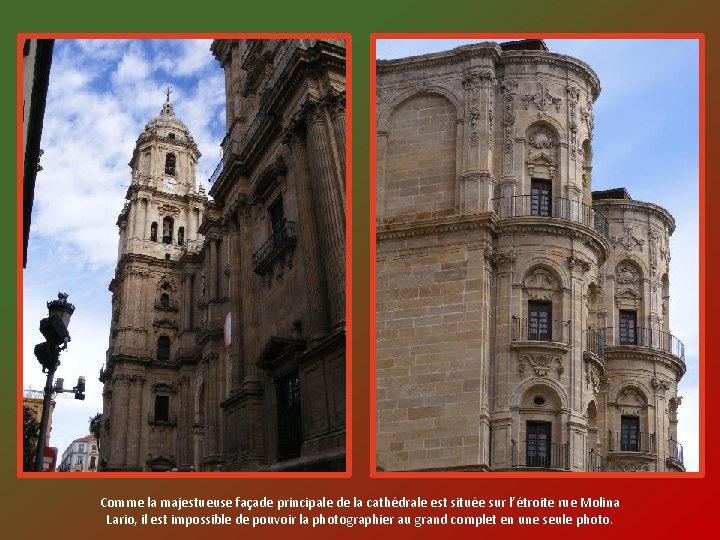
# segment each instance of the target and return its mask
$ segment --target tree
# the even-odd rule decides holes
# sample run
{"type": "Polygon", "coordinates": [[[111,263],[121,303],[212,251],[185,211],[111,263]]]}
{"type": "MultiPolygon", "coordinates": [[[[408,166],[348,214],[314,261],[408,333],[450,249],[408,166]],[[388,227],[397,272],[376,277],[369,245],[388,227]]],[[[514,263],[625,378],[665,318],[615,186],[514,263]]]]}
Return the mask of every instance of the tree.
{"type": "Polygon", "coordinates": [[[102,418],[102,413],[98,412],[97,414],[89,418],[89,432],[95,437],[99,451],[100,447],[100,437],[102,418]]]}
{"type": "Polygon", "coordinates": [[[23,405],[23,471],[34,471],[34,456],[37,446],[40,428],[40,424],[37,420],[35,410],[29,406],[23,405]]]}

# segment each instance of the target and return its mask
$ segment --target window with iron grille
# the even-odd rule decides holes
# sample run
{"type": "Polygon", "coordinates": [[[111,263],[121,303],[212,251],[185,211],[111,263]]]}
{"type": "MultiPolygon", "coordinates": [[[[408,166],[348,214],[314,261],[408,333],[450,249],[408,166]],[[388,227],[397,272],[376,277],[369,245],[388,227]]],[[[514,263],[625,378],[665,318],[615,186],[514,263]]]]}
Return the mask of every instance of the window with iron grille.
{"type": "Polygon", "coordinates": [[[529,467],[550,467],[551,463],[551,423],[547,422],[528,421],[526,425],[527,434],[526,441],[526,465],[529,467]]]}
{"type": "Polygon", "coordinates": [[[621,451],[639,451],[639,434],[640,432],[639,417],[635,416],[621,416],[621,451]]]}
{"type": "Polygon", "coordinates": [[[552,314],[552,303],[545,301],[528,301],[528,340],[548,341],[552,341],[552,332],[551,328],[552,314]]]}
{"type": "Polygon", "coordinates": [[[552,210],[551,204],[552,190],[552,185],[550,181],[532,179],[531,182],[531,215],[536,216],[542,216],[546,217],[551,216],[552,210]]]}
{"type": "Polygon", "coordinates": [[[627,345],[633,345],[637,344],[637,334],[636,330],[637,326],[636,321],[637,316],[635,311],[631,310],[619,310],[619,331],[620,344],[627,345]]]}
{"type": "Polygon", "coordinates": [[[301,406],[300,385],[298,369],[296,368],[276,379],[277,419],[278,441],[278,459],[281,460],[299,456],[303,440],[302,435],[302,423],[301,406]]]}

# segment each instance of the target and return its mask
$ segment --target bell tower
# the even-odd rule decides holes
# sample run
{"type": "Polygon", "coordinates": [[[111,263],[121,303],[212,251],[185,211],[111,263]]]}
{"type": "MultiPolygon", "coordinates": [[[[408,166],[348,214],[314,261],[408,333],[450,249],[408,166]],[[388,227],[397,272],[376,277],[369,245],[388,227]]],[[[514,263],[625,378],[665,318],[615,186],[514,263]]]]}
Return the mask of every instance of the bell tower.
{"type": "Polygon", "coordinates": [[[182,382],[188,378],[176,358],[192,343],[196,322],[193,317],[194,289],[201,287],[194,274],[204,238],[198,232],[208,201],[203,189],[196,189],[196,168],[200,153],[187,127],[174,113],[169,90],[161,112],[147,123],[137,139],[130,163],[132,180],[126,195],[126,201],[117,221],[119,230],[118,263],[109,288],[112,293],[112,316],[106,364],[100,374],[104,386],[104,425],[101,461],[105,470],[152,470],[188,466],[192,460],[186,436],[179,435],[191,431],[192,419],[181,412],[188,409],[189,389],[182,382]]]}

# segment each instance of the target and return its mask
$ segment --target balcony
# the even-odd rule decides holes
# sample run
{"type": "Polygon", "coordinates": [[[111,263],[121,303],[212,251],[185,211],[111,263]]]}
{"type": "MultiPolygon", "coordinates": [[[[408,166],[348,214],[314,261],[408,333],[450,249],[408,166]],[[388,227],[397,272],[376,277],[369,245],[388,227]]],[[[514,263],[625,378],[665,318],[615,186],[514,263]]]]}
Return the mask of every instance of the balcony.
{"type": "Polygon", "coordinates": [[[586,472],[608,472],[608,464],[606,459],[593,449],[588,452],[586,468],[586,472]]]}
{"type": "Polygon", "coordinates": [[[224,160],[222,159],[221,159],[210,178],[208,180],[208,184],[212,186],[217,180],[222,172],[224,164],[224,160]]]}
{"type": "Polygon", "coordinates": [[[620,432],[615,432],[609,431],[608,435],[609,447],[609,452],[633,452],[653,454],[657,454],[656,437],[654,433],[636,432],[623,434],[620,432]]]}
{"type": "Polygon", "coordinates": [[[148,424],[158,425],[177,426],[177,415],[173,414],[161,415],[155,415],[153,411],[148,411],[148,424]]]}
{"type": "Polygon", "coordinates": [[[527,441],[517,442],[512,440],[512,468],[519,468],[569,470],[569,443],[551,443],[536,441],[527,441]]]}
{"type": "Polygon", "coordinates": [[[607,219],[593,208],[578,201],[557,197],[553,199],[536,195],[521,195],[492,199],[493,209],[500,219],[520,217],[542,217],[553,218],[580,224],[595,231],[609,241],[609,227],[607,219]]]}
{"type": "Polygon", "coordinates": [[[600,367],[604,369],[605,365],[605,338],[603,334],[590,328],[589,328],[583,332],[583,358],[587,361],[594,361],[600,367]]]}
{"type": "Polygon", "coordinates": [[[511,339],[515,342],[519,341],[546,342],[552,342],[566,344],[568,343],[568,324],[563,321],[561,335],[556,335],[552,328],[542,328],[535,322],[526,318],[520,318],[512,315],[512,322],[511,339]]]}
{"type": "Polygon", "coordinates": [[[652,349],[663,351],[679,359],[684,363],[685,359],[683,343],[673,335],[663,331],[639,327],[626,331],[620,332],[610,326],[602,330],[605,340],[606,346],[631,346],[646,347],[652,349]]]}
{"type": "Polygon", "coordinates": [[[276,226],[268,240],[257,250],[253,256],[254,271],[262,276],[269,267],[270,267],[275,259],[288,248],[297,244],[297,238],[295,230],[295,223],[284,219],[280,224],[276,226]]]}
{"type": "Polygon", "coordinates": [[[668,446],[667,465],[669,469],[685,470],[684,465],[683,447],[680,443],[672,439],[668,439],[668,446]]]}

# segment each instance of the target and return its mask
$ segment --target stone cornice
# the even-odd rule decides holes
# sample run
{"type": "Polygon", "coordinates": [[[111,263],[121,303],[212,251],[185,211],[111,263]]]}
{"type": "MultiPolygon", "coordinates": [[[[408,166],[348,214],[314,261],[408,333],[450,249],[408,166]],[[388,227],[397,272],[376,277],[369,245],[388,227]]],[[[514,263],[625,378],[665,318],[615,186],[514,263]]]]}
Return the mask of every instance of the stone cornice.
{"type": "Polygon", "coordinates": [[[499,62],[502,54],[501,50],[498,44],[494,42],[482,42],[476,44],[458,47],[452,50],[391,60],[378,60],[376,66],[376,70],[378,74],[392,73],[438,66],[451,65],[463,62],[483,56],[491,58],[494,62],[499,62]]]}
{"type": "Polygon", "coordinates": [[[418,236],[481,229],[488,229],[489,233],[493,233],[498,220],[494,213],[487,212],[482,214],[454,216],[388,224],[378,225],[376,229],[377,241],[407,238],[418,236]]]}
{"type": "Polygon", "coordinates": [[[635,200],[615,199],[599,199],[593,201],[593,208],[600,210],[603,214],[607,216],[608,210],[612,211],[616,210],[631,211],[642,211],[649,215],[660,219],[668,228],[670,235],[675,231],[675,221],[672,215],[665,209],[655,204],[635,200]]]}
{"type": "Polygon", "coordinates": [[[572,70],[589,80],[592,93],[592,101],[596,100],[601,90],[599,78],[589,65],[578,59],[565,55],[542,51],[502,51],[496,42],[483,42],[476,44],[458,47],[453,50],[392,60],[377,60],[376,71],[378,75],[411,71],[440,66],[450,66],[484,57],[490,59],[498,70],[505,65],[526,63],[550,65],[572,70]]]}
{"type": "Polygon", "coordinates": [[[504,218],[498,222],[498,233],[525,234],[539,234],[547,236],[564,236],[570,239],[581,241],[598,254],[598,265],[604,263],[609,253],[610,247],[608,241],[601,235],[593,229],[572,221],[542,217],[524,217],[504,218]]]}
{"type": "Polygon", "coordinates": [[[611,361],[624,362],[628,360],[635,360],[659,362],[672,369],[677,375],[676,381],[677,383],[686,371],[686,366],[684,361],[678,357],[662,350],[633,345],[626,346],[606,346],[605,351],[605,358],[608,364],[608,374],[612,374],[614,370],[611,361]]]}

